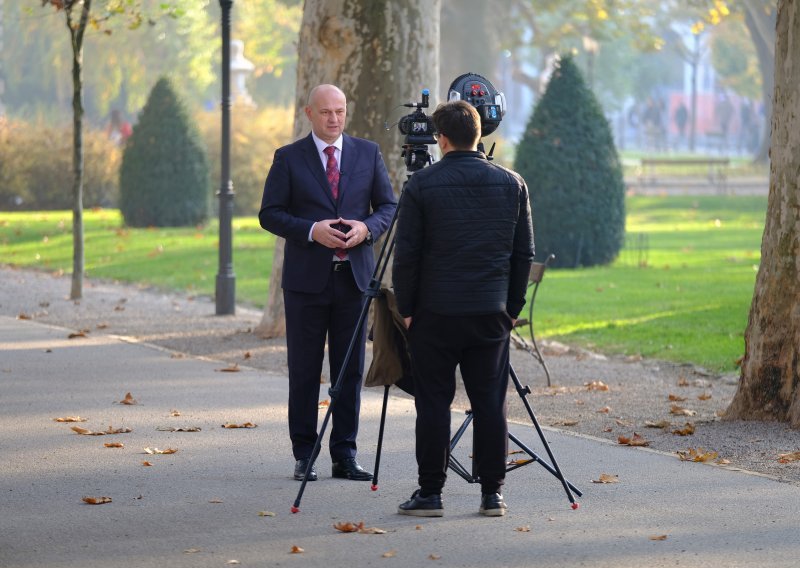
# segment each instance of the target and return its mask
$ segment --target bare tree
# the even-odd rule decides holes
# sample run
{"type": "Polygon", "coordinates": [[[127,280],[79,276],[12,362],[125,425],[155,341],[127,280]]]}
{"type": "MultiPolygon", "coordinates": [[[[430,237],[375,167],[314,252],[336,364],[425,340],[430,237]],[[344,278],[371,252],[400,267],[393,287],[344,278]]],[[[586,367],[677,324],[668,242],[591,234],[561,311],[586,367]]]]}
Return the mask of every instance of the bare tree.
{"type": "MultiPolygon", "coordinates": [[[[305,0],[298,49],[298,71],[296,92],[294,137],[298,138],[308,133],[309,126],[303,112],[308,92],[319,83],[333,83],[347,94],[349,122],[345,130],[350,134],[374,140],[381,146],[389,173],[398,191],[403,182],[405,169],[400,157],[402,139],[396,128],[386,129],[385,123],[406,113],[397,108],[399,104],[419,99],[421,88],[428,88],[435,95],[438,91],[438,57],[440,0],[397,0],[392,2],[376,3],[369,0],[305,0]]],[[[284,240],[279,238],[276,242],[267,301],[262,319],[254,332],[265,339],[285,334],[283,302],[280,286],[283,262],[284,240]]]]}
{"type": "Polygon", "coordinates": [[[797,112],[800,101],[800,44],[795,39],[800,36],[800,6],[792,0],[779,0],[775,52],[775,84],[773,101],[770,187],[766,223],[762,240],[761,259],[745,337],[745,355],[742,365],[740,384],[726,415],[727,419],[773,420],[789,422],[794,428],[800,428],[800,315],[800,180],[796,174],[800,169],[800,117],[797,112]]]}

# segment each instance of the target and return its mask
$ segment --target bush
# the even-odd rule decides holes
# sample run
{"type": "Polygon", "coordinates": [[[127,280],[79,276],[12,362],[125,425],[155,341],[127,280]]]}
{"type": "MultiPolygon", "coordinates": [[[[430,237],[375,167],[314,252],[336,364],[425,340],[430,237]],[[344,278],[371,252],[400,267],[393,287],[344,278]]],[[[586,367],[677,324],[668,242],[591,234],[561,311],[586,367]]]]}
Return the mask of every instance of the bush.
{"type": "MultiPolygon", "coordinates": [[[[50,127],[40,123],[33,123],[0,117],[0,211],[72,209],[72,185],[73,181],[72,150],[73,131],[71,125],[63,127],[50,127]]],[[[90,128],[84,129],[84,167],[83,206],[88,207],[115,207],[118,200],[118,170],[122,152],[108,138],[104,131],[90,128]]]]}
{"type": "Polygon", "coordinates": [[[210,215],[210,181],[207,155],[201,137],[187,110],[167,78],[162,77],[153,88],[124,151],[120,173],[120,209],[127,225],[135,227],[158,226],[189,226],[205,222],[210,215]]]}
{"type": "Polygon", "coordinates": [[[625,227],[624,184],[621,165],[613,140],[610,128],[594,95],[586,85],[571,57],[564,56],[555,70],[517,148],[515,168],[528,182],[531,198],[537,258],[541,260],[551,253],[556,255],[554,266],[567,267],[604,265],[612,262],[623,246],[625,227]]]}
{"type": "MultiPolygon", "coordinates": [[[[294,115],[292,108],[278,107],[270,107],[262,109],[251,109],[234,106],[231,115],[231,177],[235,194],[234,202],[235,214],[251,216],[257,214],[260,208],[264,183],[276,149],[292,141],[294,115]]],[[[212,186],[218,190],[221,182],[220,163],[221,150],[220,121],[220,112],[205,112],[198,116],[198,123],[211,157],[211,174],[212,186]]]]}

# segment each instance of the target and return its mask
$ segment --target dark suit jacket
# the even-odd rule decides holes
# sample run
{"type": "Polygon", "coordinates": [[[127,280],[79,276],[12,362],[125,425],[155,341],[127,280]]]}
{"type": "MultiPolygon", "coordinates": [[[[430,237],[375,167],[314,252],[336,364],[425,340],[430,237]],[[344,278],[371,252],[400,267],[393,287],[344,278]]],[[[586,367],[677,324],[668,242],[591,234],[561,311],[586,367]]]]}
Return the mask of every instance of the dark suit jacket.
{"type": "MultiPolygon", "coordinates": [[[[322,292],[330,275],[333,250],[308,240],[309,232],[313,223],[320,220],[342,218],[360,220],[366,224],[375,240],[385,231],[391,222],[397,202],[377,143],[343,134],[338,201],[334,201],[319,154],[310,133],[308,136],[277,150],[265,184],[259,218],[262,228],[286,239],[282,283],[284,289],[307,293],[322,292]]],[[[372,245],[363,244],[347,250],[356,283],[362,291],[368,286],[375,264],[372,245]]]]}

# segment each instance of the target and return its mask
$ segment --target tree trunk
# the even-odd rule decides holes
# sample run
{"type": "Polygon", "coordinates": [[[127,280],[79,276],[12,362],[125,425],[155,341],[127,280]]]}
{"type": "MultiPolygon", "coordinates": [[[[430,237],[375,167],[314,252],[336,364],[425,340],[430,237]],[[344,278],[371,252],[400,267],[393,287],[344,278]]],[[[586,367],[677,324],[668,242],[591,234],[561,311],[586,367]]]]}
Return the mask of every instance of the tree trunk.
{"type": "Polygon", "coordinates": [[[84,154],[83,149],[83,117],[84,113],[82,83],[83,39],[91,7],[91,0],[84,0],[78,21],[74,22],[72,7],[65,9],[67,27],[70,32],[73,57],[72,73],[73,89],[73,177],[72,192],[73,214],[73,265],[70,298],[76,300],[82,297],[84,269],[84,242],[83,209],[82,203],[84,154]]]}
{"type": "Polygon", "coordinates": [[[745,351],[739,387],[726,414],[727,419],[774,420],[789,422],[794,428],[800,428],[800,298],[800,181],[797,174],[800,169],[800,93],[797,88],[800,80],[800,8],[794,0],[779,0],[775,57],[775,81],[771,155],[770,187],[766,224],[762,241],[761,259],[745,337],[745,351]]]}
{"type": "Polygon", "coordinates": [[[776,14],[775,10],[765,13],[763,4],[749,1],[745,3],[745,23],[754,44],[762,76],[762,96],[764,108],[765,126],[761,134],[759,146],[754,155],[754,161],[764,163],[769,160],[769,154],[771,135],[770,125],[773,109],[772,99],[774,87],[775,69],[775,20],[776,14]]]}
{"type": "MultiPolygon", "coordinates": [[[[420,100],[421,89],[428,88],[431,92],[431,102],[434,106],[439,88],[438,52],[440,0],[399,0],[383,3],[375,3],[368,0],[306,0],[298,45],[298,70],[296,92],[294,137],[298,138],[308,133],[310,128],[303,111],[310,90],[320,83],[334,83],[343,90],[348,100],[347,134],[372,139],[381,146],[390,176],[398,193],[405,178],[405,166],[400,157],[402,138],[397,127],[385,128],[412,109],[396,109],[401,103],[420,100]]],[[[266,338],[282,335],[285,331],[283,299],[280,289],[284,240],[277,238],[265,312],[254,333],[266,338]]]]}

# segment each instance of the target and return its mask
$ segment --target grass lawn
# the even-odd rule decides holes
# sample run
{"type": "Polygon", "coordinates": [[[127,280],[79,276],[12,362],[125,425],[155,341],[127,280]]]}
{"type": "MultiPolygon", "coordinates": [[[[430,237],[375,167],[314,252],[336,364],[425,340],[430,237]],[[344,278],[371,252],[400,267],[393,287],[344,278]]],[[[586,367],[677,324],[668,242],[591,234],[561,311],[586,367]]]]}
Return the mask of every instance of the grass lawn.
{"type": "MultiPolygon", "coordinates": [[[[638,196],[627,198],[629,245],[612,266],[579,270],[549,269],[538,293],[535,315],[537,337],[553,339],[610,353],[620,353],[695,363],[716,371],[731,371],[744,350],[743,333],[746,325],[760,251],[767,197],[693,196],[646,197],[638,196]]],[[[218,260],[217,222],[199,228],[131,229],[122,227],[120,215],[115,209],[85,212],[86,269],[88,277],[141,283],[213,296],[218,260]]],[[[63,212],[0,213],[0,263],[51,271],[70,271],[72,261],[71,212],[63,212]]],[[[234,263],[238,302],[260,306],[265,302],[272,259],[273,237],[260,228],[255,218],[234,219],[234,263]]]]}

